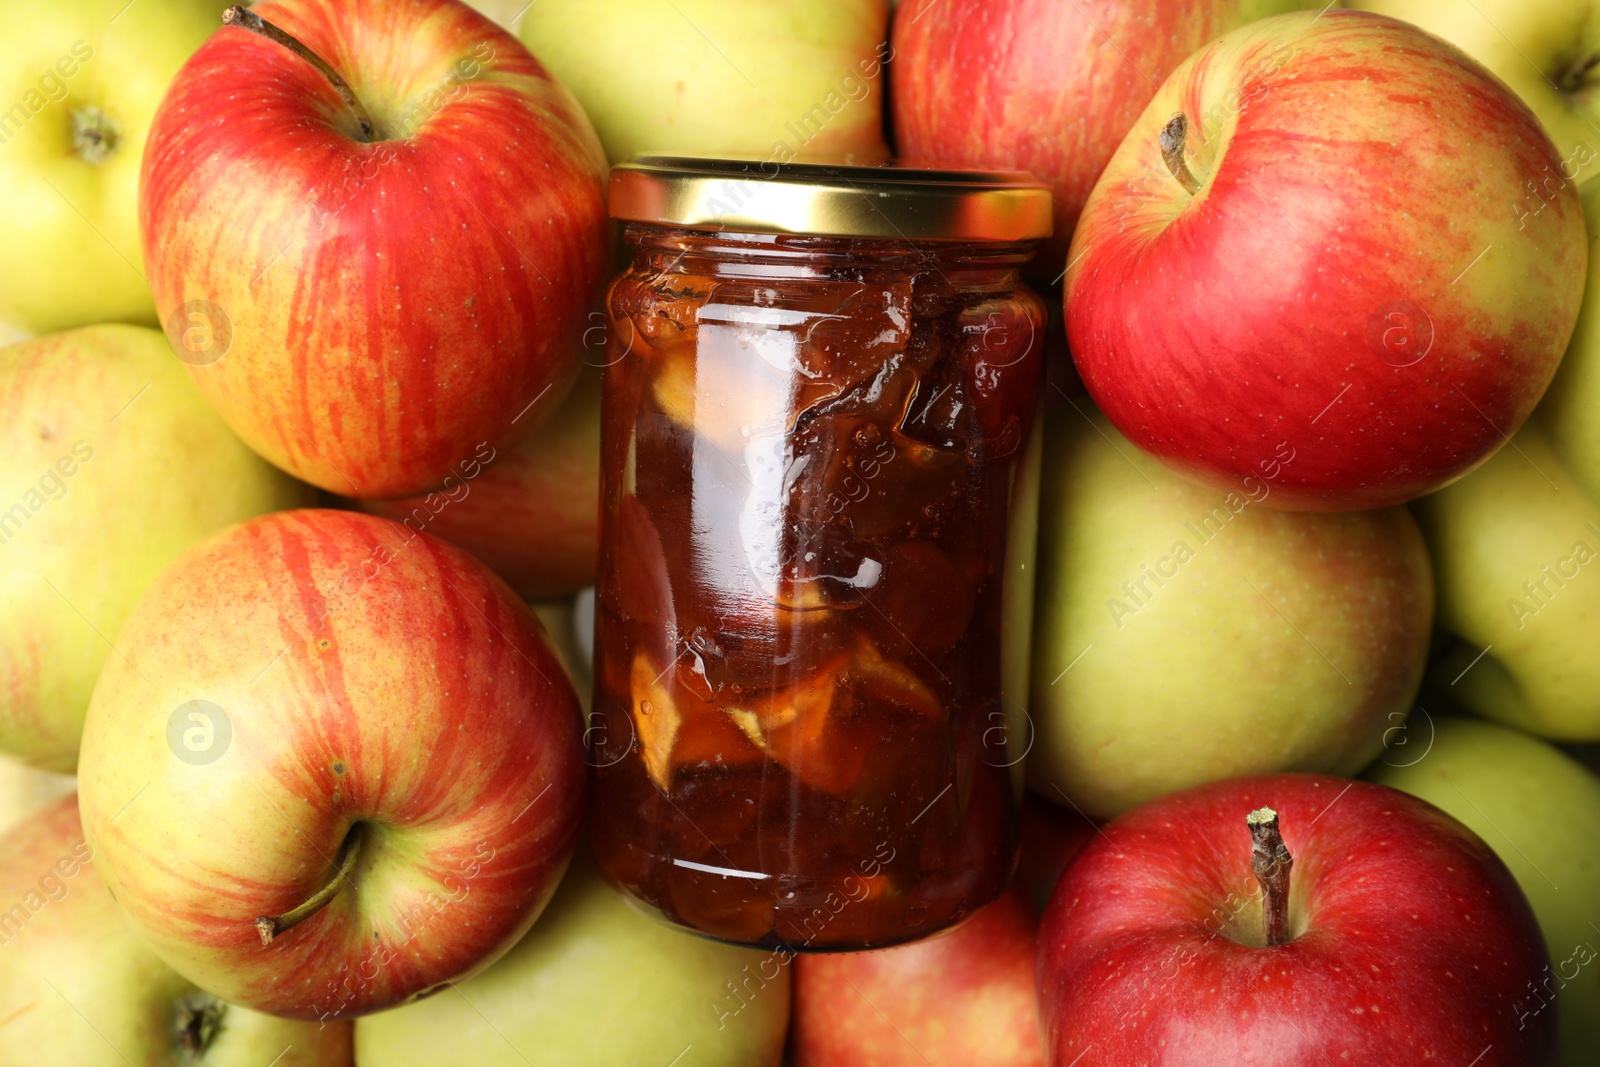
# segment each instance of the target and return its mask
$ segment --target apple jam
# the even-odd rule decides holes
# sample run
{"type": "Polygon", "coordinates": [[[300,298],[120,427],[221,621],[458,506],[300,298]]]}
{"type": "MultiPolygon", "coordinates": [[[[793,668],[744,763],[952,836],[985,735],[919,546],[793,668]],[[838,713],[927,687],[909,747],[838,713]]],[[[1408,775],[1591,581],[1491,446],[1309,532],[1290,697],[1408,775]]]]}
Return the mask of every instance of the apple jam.
{"type": "Polygon", "coordinates": [[[1044,305],[1020,279],[1036,230],[989,239],[762,232],[750,220],[717,232],[682,214],[628,225],[633,264],[609,289],[602,445],[603,525],[596,616],[595,696],[589,735],[593,782],[590,845],[607,879],[674,922],[725,941],[813,950],[854,950],[911,940],[951,924],[998,896],[1012,876],[1025,695],[1044,305]]]}

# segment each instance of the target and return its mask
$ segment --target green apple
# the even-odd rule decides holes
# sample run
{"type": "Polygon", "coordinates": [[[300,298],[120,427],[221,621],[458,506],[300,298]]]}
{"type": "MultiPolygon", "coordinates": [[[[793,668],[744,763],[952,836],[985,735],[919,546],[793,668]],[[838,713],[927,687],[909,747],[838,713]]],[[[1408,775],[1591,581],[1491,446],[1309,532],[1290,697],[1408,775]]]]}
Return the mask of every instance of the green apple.
{"type": "Polygon", "coordinates": [[[161,332],[134,326],[102,325],[64,332],[0,348],[0,492],[0,739],[0,750],[51,770],[72,771],[91,691],[126,615],[145,586],[186,546],[240,519],[305,502],[307,490],[250,452],[206,404],[161,332]]]}
{"type": "Polygon", "coordinates": [[[602,880],[581,848],[552,901],[534,929],[489,971],[418,1003],[356,1021],[356,1051],[361,1067],[633,1067],[637,1065],[713,1067],[775,1067],[780,1062],[789,1015],[792,955],[786,951],[756,951],[702,939],[643,916],[602,880]]]}
{"type": "Polygon", "coordinates": [[[1210,780],[1281,771],[1357,772],[1380,751],[1385,730],[1404,718],[1423,672],[1434,600],[1427,554],[1415,524],[1403,508],[1339,513],[1286,512],[1264,505],[1297,453],[1289,442],[1238,492],[1222,492],[1184,480],[1135,448],[1083,400],[1053,408],[1048,415],[1041,506],[1031,712],[1038,734],[1026,766],[1030,787],[1058,803],[1068,800],[1091,818],[1111,817],[1144,800],[1210,780]]]}
{"type": "Polygon", "coordinates": [[[1595,88],[1600,85],[1600,3],[1595,0],[1350,0],[1345,6],[1373,11],[1408,21],[1458,46],[1506,82],[1535,112],[1553,139],[1563,159],[1571,161],[1569,178],[1593,175],[1600,160],[1600,97],[1595,88]]]}
{"type": "Polygon", "coordinates": [[[1590,265],[1581,312],[1563,360],[1534,416],[1546,429],[1550,443],[1576,481],[1583,486],[1591,499],[1600,500],[1600,254],[1600,175],[1579,187],[1590,238],[1590,265]]]}
{"type": "Polygon", "coordinates": [[[153,115],[172,77],[191,53],[218,27],[221,5],[200,0],[82,0],[43,4],[30,0],[0,0],[0,177],[6,195],[0,205],[0,319],[37,333],[103,321],[155,323],[156,310],[143,271],[138,227],[137,194],[144,143],[153,115]]]}
{"type": "Polygon", "coordinates": [[[161,962],[141,941],[98,876],[80,825],[76,797],[66,797],[5,833],[0,844],[0,1063],[69,1065],[84,1067],[347,1067],[352,1063],[350,1023],[320,1024],[279,1019],[228,1004],[195,987],[161,962]]]}
{"type": "Polygon", "coordinates": [[[529,49],[579,98],[613,164],[650,152],[686,155],[750,155],[783,163],[802,155],[851,155],[870,160],[887,155],[882,133],[888,0],[683,0],[537,0],[521,18],[520,36],[529,49]]]}
{"type": "Polygon", "coordinates": [[[1410,504],[1431,549],[1438,590],[1438,624],[1461,640],[1433,665],[1430,684],[1470,711],[1557,740],[1600,740],[1600,660],[1591,652],[1600,619],[1600,511],[1560,460],[1535,418],[1484,465],[1456,483],[1410,504]]]}
{"type": "Polygon", "coordinates": [[[1485,722],[1416,712],[1406,726],[1406,744],[1392,750],[1366,773],[1370,779],[1418,796],[1454,816],[1490,844],[1513,873],[1535,912],[1547,942],[1552,967],[1539,989],[1528,993],[1517,1010],[1537,1014],[1559,1001],[1563,1065],[1589,1067],[1600,1061],[1600,778],[1557,749],[1516,730],[1485,722]]]}

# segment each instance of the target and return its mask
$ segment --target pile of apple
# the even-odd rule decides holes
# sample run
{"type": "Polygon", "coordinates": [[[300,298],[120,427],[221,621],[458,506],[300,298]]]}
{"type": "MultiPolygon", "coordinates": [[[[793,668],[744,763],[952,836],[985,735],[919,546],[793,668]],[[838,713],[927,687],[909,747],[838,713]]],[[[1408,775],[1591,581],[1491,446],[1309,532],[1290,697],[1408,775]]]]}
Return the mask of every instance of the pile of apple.
{"type": "Polygon", "coordinates": [[[0,0],[0,323],[0,753],[0,1040],[0,1064],[647,1065],[1578,1065],[1600,1054],[1600,606],[1600,272],[1588,273],[1600,201],[1600,2],[1479,0],[1237,0],[274,0],[227,9],[204,0],[0,0]],[[643,153],[913,160],[1035,172],[1055,193],[1056,232],[1029,269],[1062,312],[1051,345],[1019,872],[1014,888],[951,932],[887,951],[820,956],[719,945],[640,916],[583,854],[588,643],[597,552],[601,368],[608,362],[603,289],[618,256],[605,208],[606,166],[643,153]]]}

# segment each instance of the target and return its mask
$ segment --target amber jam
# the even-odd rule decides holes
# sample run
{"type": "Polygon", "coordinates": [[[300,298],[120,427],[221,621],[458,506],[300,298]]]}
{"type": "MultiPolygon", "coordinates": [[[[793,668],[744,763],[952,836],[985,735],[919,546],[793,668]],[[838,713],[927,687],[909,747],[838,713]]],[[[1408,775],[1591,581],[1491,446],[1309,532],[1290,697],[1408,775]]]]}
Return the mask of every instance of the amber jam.
{"type": "Polygon", "coordinates": [[[1026,646],[1031,593],[1009,575],[1030,578],[1044,307],[1018,276],[1029,242],[954,243],[684,230],[633,224],[626,232],[636,258],[610,289],[604,407],[602,560],[597,599],[591,848],[608,879],[671,920],[718,939],[807,950],[868,948],[918,938],[955,922],[1002,892],[1013,871],[1024,660],[1001,639],[1026,646]]]}

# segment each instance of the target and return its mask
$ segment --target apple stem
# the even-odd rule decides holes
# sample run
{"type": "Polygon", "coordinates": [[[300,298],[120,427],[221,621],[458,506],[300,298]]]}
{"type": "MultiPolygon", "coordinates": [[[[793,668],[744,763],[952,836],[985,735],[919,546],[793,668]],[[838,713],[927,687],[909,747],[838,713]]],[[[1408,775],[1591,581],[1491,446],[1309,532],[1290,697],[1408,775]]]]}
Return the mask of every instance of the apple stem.
{"type": "Polygon", "coordinates": [[[269,39],[295,53],[312,65],[329,81],[353,112],[360,126],[363,142],[375,141],[375,128],[369,114],[343,76],[328,62],[300,41],[280,28],[241,6],[236,5],[228,8],[222,14],[222,25],[239,27],[269,39]]]}
{"type": "Polygon", "coordinates": [[[1580,56],[1560,74],[1556,80],[1560,89],[1568,93],[1578,93],[1584,86],[1588,76],[1595,67],[1600,65],[1600,51],[1586,56],[1580,56]]]}
{"type": "Polygon", "coordinates": [[[263,946],[268,946],[276,936],[291,928],[326,906],[336,895],[353,870],[359,853],[361,836],[360,832],[352,832],[346,838],[341,850],[338,869],[334,877],[313,895],[301,904],[280,916],[264,916],[256,918],[253,924],[259,934],[263,946]]]}
{"type": "Polygon", "coordinates": [[[1250,813],[1246,818],[1252,839],[1251,867],[1263,891],[1263,926],[1265,941],[1269,947],[1287,942],[1287,922],[1290,876],[1293,860],[1281,836],[1278,815],[1273,809],[1264,807],[1250,813]]]}
{"type": "Polygon", "coordinates": [[[1159,142],[1163,159],[1175,179],[1192,195],[1200,193],[1201,185],[1189,168],[1185,159],[1189,122],[1185,113],[1179,111],[1169,120],[1160,133],[1159,142]]]}

